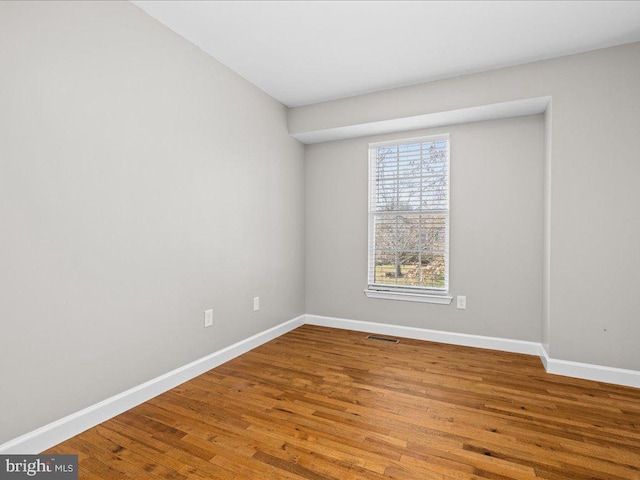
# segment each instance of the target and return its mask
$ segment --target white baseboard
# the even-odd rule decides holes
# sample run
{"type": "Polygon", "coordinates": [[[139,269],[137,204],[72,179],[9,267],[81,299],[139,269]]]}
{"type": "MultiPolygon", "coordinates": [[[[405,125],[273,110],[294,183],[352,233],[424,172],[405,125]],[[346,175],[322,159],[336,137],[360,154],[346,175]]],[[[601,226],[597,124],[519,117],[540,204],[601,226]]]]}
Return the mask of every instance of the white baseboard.
{"type": "Polygon", "coordinates": [[[541,359],[546,368],[547,373],[607,383],[640,388],[640,371],[584,363],[550,358],[545,350],[541,345],[541,359]]]}
{"type": "Polygon", "coordinates": [[[305,324],[321,326],[451,344],[539,356],[548,373],[640,388],[640,371],[622,369],[562,360],[550,358],[541,344],[535,342],[457,333],[315,315],[302,315],[211,354],[54,422],[0,445],[0,454],[37,454],[138,405],[238,356],[305,324]]]}
{"type": "Polygon", "coordinates": [[[304,324],[304,314],[211,354],[93,405],[0,445],[0,454],[37,454],[138,405],[244,353],[284,334],[304,324]]]}
{"type": "Polygon", "coordinates": [[[623,369],[556,359],[550,358],[541,343],[526,341],[440,331],[386,324],[306,314],[305,319],[305,324],[330,327],[422,340],[503,351],[514,353],[519,353],[539,356],[547,373],[620,385],[640,388],[640,371],[623,369]]]}
{"type": "Polygon", "coordinates": [[[457,333],[402,326],[345,319],[333,317],[327,317],[307,314],[304,319],[307,324],[352,330],[428,341],[496,350],[534,355],[540,355],[540,344],[535,342],[457,333]]]}

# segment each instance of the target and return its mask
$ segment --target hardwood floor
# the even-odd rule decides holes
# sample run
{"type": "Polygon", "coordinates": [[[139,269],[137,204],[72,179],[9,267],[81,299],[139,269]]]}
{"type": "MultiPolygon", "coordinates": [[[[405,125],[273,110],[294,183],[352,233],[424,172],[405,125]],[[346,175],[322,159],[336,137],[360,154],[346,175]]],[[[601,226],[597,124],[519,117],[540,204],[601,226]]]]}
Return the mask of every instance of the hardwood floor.
{"type": "Polygon", "coordinates": [[[546,374],[537,357],[404,339],[397,344],[368,340],[363,333],[305,325],[55,447],[46,453],[78,453],[80,478],[191,479],[442,479],[640,479],[640,390],[546,374]]]}

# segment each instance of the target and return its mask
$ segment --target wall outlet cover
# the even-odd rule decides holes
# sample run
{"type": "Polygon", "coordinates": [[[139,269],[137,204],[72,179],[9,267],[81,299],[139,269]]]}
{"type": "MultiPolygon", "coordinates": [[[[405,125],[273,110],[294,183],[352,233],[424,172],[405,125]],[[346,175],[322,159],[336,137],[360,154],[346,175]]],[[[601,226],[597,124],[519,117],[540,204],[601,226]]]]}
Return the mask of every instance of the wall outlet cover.
{"type": "Polygon", "coordinates": [[[461,295],[457,296],[457,308],[460,309],[466,309],[466,296],[459,296],[461,295]]]}
{"type": "Polygon", "coordinates": [[[213,309],[209,309],[205,311],[204,320],[204,327],[211,327],[213,324],[213,309]]]}

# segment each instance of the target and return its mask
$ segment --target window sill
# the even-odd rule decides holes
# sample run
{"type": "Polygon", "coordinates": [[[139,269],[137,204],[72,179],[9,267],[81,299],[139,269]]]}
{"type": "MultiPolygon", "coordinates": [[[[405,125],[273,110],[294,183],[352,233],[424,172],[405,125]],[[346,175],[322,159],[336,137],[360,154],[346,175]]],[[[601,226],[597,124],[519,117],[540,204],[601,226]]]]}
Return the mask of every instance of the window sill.
{"type": "Polygon", "coordinates": [[[427,303],[442,304],[446,305],[451,304],[453,296],[441,295],[422,293],[413,293],[389,291],[383,291],[366,289],[368,290],[364,290],[365,295],[370,298],[374,298],[392,300],[407,301],[427,303]]]}

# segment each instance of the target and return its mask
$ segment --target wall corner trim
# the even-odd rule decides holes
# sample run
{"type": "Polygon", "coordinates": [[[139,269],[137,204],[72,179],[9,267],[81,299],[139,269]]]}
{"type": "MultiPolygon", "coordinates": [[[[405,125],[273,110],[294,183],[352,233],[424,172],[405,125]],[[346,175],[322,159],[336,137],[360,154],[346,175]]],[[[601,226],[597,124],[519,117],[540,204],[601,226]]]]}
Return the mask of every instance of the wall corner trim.
{"type": "Polygon", "coordinates": [[[90,406],[0,445],[0,454],[37,454],[109,419],[159,395],[228,361],[286,333],[304,324],[304,315],[301,315],[215,352],[90,406]]]}

